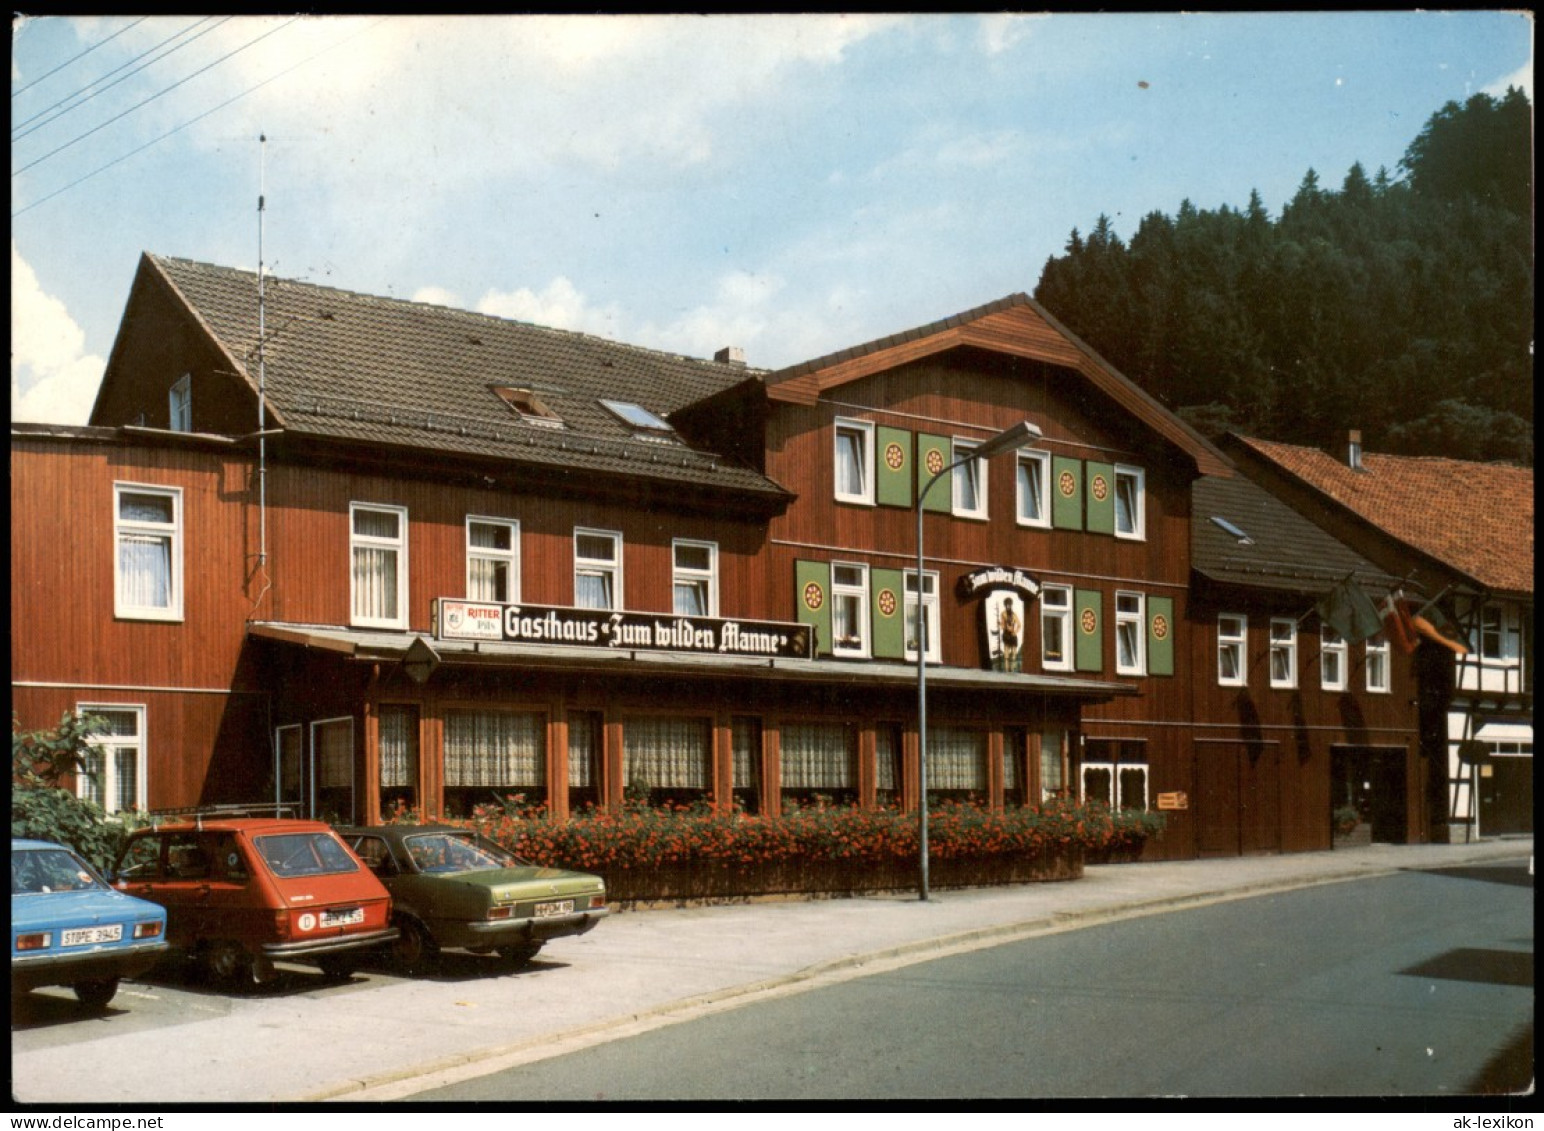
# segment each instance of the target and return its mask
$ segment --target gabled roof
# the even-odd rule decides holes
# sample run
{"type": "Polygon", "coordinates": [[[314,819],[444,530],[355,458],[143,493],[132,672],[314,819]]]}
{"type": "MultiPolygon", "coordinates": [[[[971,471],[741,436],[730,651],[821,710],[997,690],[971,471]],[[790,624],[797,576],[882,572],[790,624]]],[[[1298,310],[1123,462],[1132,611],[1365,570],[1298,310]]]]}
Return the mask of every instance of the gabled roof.
{"type": "Polygon", "coordinates": [[[1210,442],[1108,363],[1026,294],[1016,293],[956,315],[772,372],[765,379],[770,399],[812,405],[826,391],[873,374],[955,348],[972,346],[1075,370],[1140,421],[1190,456],[1200,473],[1225,477],[1233,474],[1230,463],[1210,442]]]}
{"type": "Polygon", "coordinates": [[[1197,573],[1219,583],[1321,595],[1350,574],[1365,587],[1392,586],[1397,580],[1242,475],[1226,478],[1204,476],[1192,484],[1191,565],[1197,573]]]}
{"type": "MultiPolygon", "coordinates": [[[[787,491],[754,470],[731,465],[717,455],[651,434],[644,438],[601,400],[632,402],[661,417],[749,380],[752,374],[742,365],[699,360],[482,314],[269,277],[262,288],[266,345],[262,367],[270,419],[292,434],[372,446],[507,460],[583,473],[606,474],[787,500],[787,491]],[[520,390],[549,411],[562,425],[514,410],[523,397],[499,396],[497,389],[520,390]]],[[[257,273],[147,254],[140,274],[158,276],[194,316],[255,394],[259,383],[257,273]]]]}
{"type": "Polygon", "coordinates": [[[1411,457],[1362,453],[1360,471],[1318,449],[1244,437],[1235,438],[1246,454],[1253,454],[1372,527],[1388,539],[1469,578],[1486,591],[1533,594],[1533,474],[1531,469],[1437,457],[1411,457]]]}

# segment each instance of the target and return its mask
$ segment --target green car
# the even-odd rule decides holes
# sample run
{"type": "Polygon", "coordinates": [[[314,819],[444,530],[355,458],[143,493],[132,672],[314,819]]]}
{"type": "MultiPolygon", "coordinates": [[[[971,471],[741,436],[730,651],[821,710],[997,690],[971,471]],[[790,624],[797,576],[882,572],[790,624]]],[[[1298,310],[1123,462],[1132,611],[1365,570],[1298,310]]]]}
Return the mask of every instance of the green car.
{"type": "Polygon", "coordinates": [[[478,953],[496,952],[516,965],[531,961],[549,939],[584,934],[608,913],[604,880],[592,874],[531,865],[470,830],[451,826],[401,826],[338,828],[343,839],[376,874],[392,896],[393,924],[400,929],[392,950],[399,964],[412,973],[422,972],[432,967],[442,949],[463,949],[478,953]]]}

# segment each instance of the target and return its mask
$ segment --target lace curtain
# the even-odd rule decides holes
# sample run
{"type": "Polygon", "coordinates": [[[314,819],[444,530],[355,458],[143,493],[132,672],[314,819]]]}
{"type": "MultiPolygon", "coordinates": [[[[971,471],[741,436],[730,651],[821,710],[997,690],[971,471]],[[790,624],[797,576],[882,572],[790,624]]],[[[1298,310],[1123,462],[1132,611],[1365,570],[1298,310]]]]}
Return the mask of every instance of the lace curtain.
{"type": "Polygon", "coordinates": [[[789,723],[781,727],[781,783],[784,789],[854,789],[857,785],[855,733],[844,723],[789,723]]]}
{"type": "Polygon", "coordinates": [[[449,711],[445,714],[445,787],[503,786],[540,787],[545,784],[545,716],[534,713],[449,711]]]}
{"type": "Polygon", "coordinates": [[[987,787],[986,759],[987,741],[985,732],[945,727],[930,727],[928,733],[928,790],[986,791],[987,787]]]}
{"type": "Polygon", "coordinates": [[[380,784],[383,788],[416,787],[418,775],[418,714],[416,709],[405,706],[382,706],[379,716],[380,784]]]}
{"type": "Polygon", "coordinates": [[[876,787],[879,792],[894,792],[898,790],[900,781],[899,764],[901,753],[901,746],[899,733],[895,727],[882,725],[876,728],[876,787]]]}
{"type": "Polygon", "coordinates": [[[641,716],[624,720],[624,779],[630,786],[635,784],[655,789],[687,789],[708,790],[711,785],[711,727],[708,719],[675,717],[641,716]]]}
{"type": "Polygon", "coordinates": [[[569,785],[570,789],[587,788],[596,785],[595,753],[598,748],[600,727],[599,721],[595,713],[574,711],[568,714],[568,763],[569,785]]]}

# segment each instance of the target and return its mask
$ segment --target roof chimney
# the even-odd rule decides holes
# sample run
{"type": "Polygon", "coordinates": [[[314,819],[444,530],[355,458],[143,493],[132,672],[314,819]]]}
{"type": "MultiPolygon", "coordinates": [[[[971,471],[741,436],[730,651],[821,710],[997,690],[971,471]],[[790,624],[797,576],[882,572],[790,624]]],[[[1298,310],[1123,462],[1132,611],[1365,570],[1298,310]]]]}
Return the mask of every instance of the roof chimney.
{"type": "Polygon", "coordinates": [[[728,346],[717,351],[714,358],[715,362],[737,365],[745,365],[745,354],[743,348],[736,346],[728,346]]]}
{"type": "Polygon", "coordinates": [[[1345,454],[1346,463],[1351,469],[1359,471],[1364,470],[1362,459],[1362,438],[1360,430],[1353,429],[1348,431],[1345,454]]]}

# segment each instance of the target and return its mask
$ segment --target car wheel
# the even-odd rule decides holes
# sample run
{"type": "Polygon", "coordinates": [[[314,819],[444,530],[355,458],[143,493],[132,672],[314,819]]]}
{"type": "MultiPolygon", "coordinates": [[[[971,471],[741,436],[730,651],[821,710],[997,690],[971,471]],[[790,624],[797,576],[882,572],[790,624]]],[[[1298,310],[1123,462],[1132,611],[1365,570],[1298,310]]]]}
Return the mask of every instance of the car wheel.
{"type": "Polygon", "coordinates": [[[356,968],[356,959],[350,954],[342,955],[323,955],[319,960],[320,967],[324,975],[330,979],[340,981],[349,980],[356,968]]]}
{"type": "Polygon", "coordinates": [[[521,966],[533,960],[542,949],[543,943],[538,941],[506,946],[498,948],[499,955],[512,965],[521,966]]]}
{"type": "Polygon", "coordinates": [[[76,983],[71,987],[80,1004],[88,1009],[97,1010],[105,1008],[116,994],[119,983],[117,977],[76,983]]]}
{"type": "Polygon", "coordinates": [[[425,926],[417,920],[404,917],[397,920],[399,935],[392,945],[392,953],[397,964],[409,974],[420,974],[432,969],[437,962],[439,953],[438,947],[425,926]]]}
{"type": "Polygon", "coordinates": [[[256,968],[251,955],[243,946],[233,940],[217,940],[206,945],[201,952],[202,963],[207,974],[213,981],[230,988],[245,988],[257,984],[256,968]]]}

